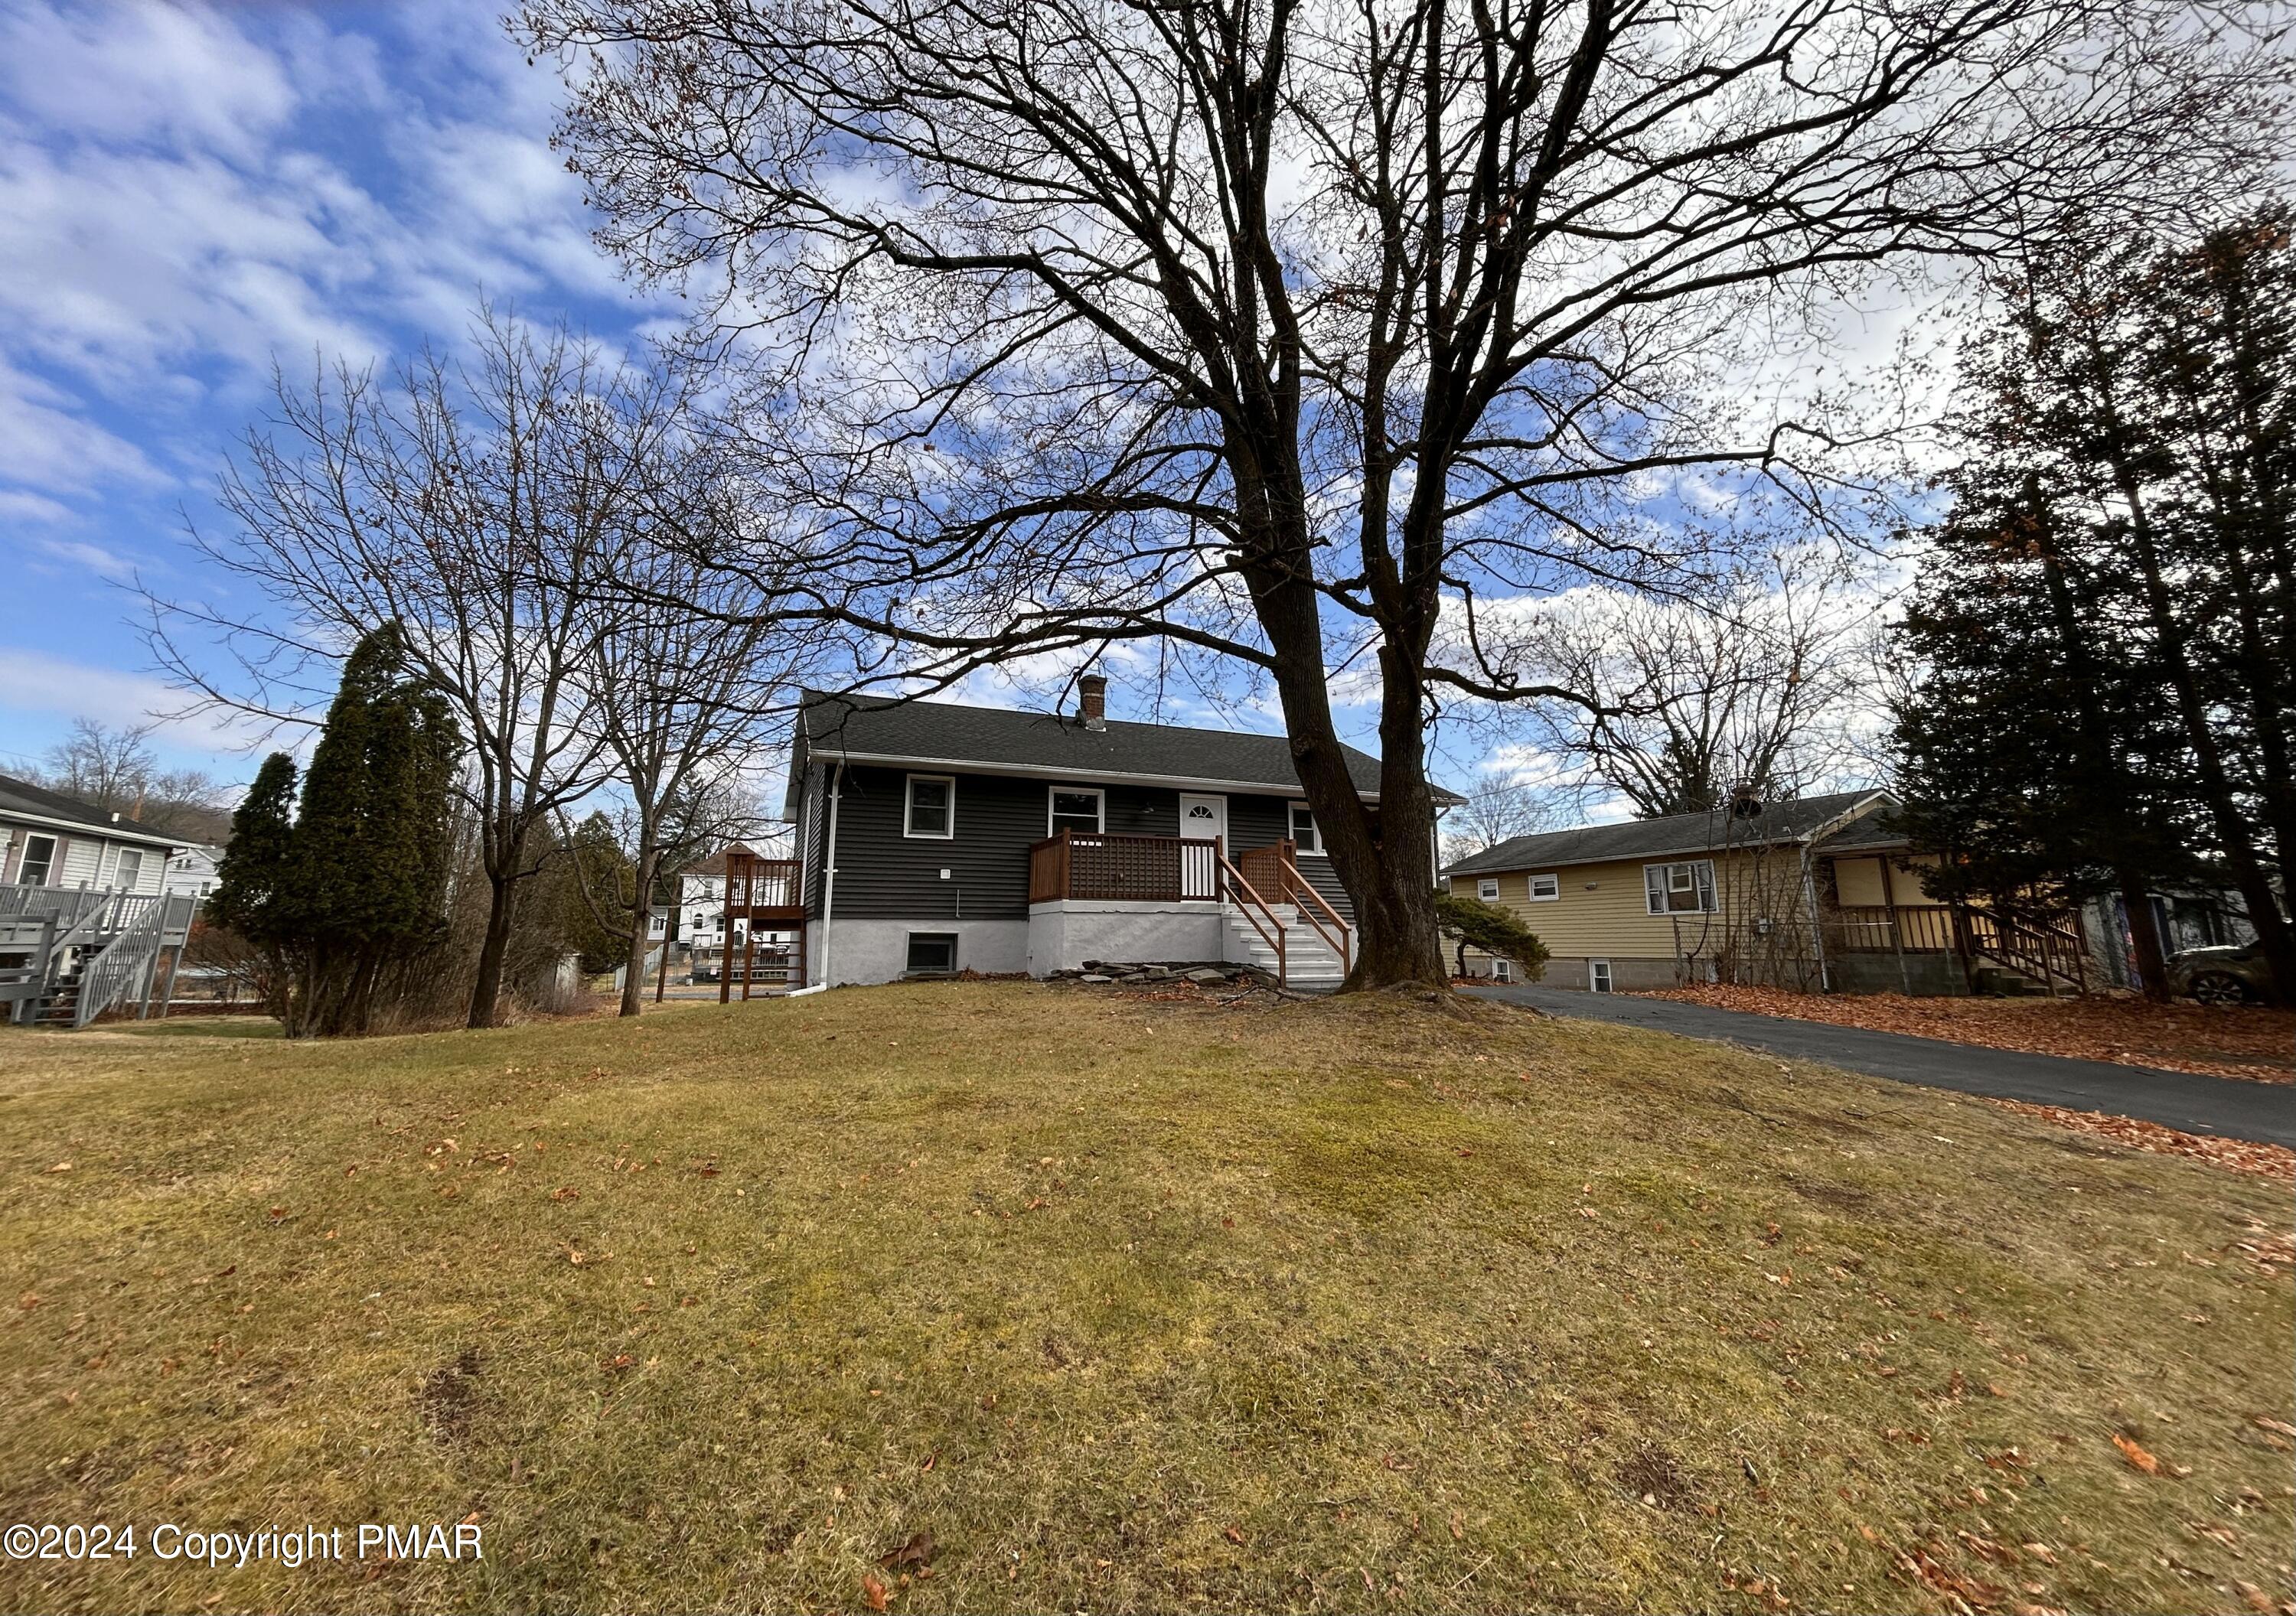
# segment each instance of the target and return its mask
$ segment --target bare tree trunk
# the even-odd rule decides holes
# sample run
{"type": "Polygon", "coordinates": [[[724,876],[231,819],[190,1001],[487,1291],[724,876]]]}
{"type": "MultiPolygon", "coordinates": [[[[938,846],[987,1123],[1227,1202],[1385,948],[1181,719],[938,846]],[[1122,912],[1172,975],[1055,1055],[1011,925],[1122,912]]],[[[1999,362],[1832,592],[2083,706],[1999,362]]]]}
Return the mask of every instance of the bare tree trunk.
{"type": "Polygon", "coordinates": [[[2130,947],[2144,998],[2163,1003],[2170,999],[2166,978],[2166,953],[2155,913],[2141,873],[2131,870],[2116,871],[2119,891],[2128,920],[2130,947]]]}
{"type": "Polygon", "coordinates": [[[523,826],[515,832],[503,861],[490,861],[487,871],[489,886],[489,909],[466,1025],[474,1029],[496,1025],[504,967],[519,892],[527,832],[523,826]]]}
{"type": "MultiPolygon", "coordinates": [[[[635,862],[634,887],[636,896],[633,905],[632,921],[619,1016],[628,1017],[640,1015],[651,927],[649,922],[660,851],[650,835],[642,841],[635,862]]],[[[661,947],[668,951],[667,927],[661,947]]]]}

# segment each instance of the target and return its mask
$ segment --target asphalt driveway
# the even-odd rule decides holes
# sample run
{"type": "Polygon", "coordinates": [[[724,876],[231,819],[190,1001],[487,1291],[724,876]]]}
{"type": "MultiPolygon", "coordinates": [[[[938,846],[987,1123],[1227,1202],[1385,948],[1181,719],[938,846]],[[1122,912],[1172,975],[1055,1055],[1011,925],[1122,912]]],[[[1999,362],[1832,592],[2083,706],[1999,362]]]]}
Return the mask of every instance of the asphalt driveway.
{"type": "Polygon", "coordinates": [[[1897,1081],[1980,1095],[2144,1119],[2186,1131],[2296,1147],[2296,1088],[2108,1063],[2010,1051],[1827,1024],[1757,1015],[1667,1000],[1519,985],[1468,990],[1484,996],[1532,1006],[1547,1012],[1733,1043],[1897,1081]]]}

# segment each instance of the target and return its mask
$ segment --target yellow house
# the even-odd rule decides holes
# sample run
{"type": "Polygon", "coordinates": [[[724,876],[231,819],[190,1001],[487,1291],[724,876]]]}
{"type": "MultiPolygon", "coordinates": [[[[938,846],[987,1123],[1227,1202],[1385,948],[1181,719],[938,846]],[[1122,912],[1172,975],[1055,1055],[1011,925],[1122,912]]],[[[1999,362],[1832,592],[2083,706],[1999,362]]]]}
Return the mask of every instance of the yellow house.
{"type": "MultiPolygon", "coordinates": [[[[1597,992],[1644,990],[1718,980],[1810,990],[1967,993],[1975,973],[2021,974],[2052,986],[2084,976],[2077,929],[1997,923],[1980,911],[1951,910],[1922,891],[1922,869],[1935,861],[1915,853],[1886,821],[1898,801],[1886,791],[1866,790],[1772,803],[1748,818],[1720,812],[1627,821],[1520,837],[1453,863],[1443,871],[1448,890],[1508,909],[1549,947],[1546,982],[1597,992]]],[[[1507,964],[1468,949],[1464,961],[1471,975],[1511,975],[1507,964]]]]}

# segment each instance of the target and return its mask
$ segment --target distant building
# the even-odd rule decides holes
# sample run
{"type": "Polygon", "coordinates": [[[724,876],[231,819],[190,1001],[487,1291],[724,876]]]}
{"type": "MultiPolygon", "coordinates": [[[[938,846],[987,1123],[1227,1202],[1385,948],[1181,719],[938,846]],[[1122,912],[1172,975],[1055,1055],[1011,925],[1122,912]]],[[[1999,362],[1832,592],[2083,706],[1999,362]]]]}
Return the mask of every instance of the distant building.
{"type": "Polygon", "coordinates": [[[203,901],[217,886],[219,862],[225,850],[219,845],[194,844],[176,848],[168,861],[163,879],[163,890],[170,895],[191,896],[203,901]]]}
{"type": "Polygon", "coordinates": [[[0,832],[5,833],[4,854],[0,854],[0,883],[37,887],[114,889],[139,894],[160,894],[170,856],[179,844],[175,839],[148,830],[116,812],[105,812],[26,780],[0,774],[0,832]]]}

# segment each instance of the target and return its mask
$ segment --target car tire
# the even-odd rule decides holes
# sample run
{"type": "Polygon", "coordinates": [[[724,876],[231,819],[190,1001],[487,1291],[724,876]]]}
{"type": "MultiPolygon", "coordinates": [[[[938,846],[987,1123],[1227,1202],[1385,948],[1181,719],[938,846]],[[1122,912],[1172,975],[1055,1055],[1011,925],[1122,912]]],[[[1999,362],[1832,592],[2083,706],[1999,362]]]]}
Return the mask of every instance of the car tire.
{"type": "Polygon", "coordinates": [[[2187,990],[2191,997],[2200,1003],[2210,1005],[2236,1004],[2245,1002],[2249,996],[2246,984],[2230,972],[2205,971],[2194,975],[2189,982],[2187,990]]]}

